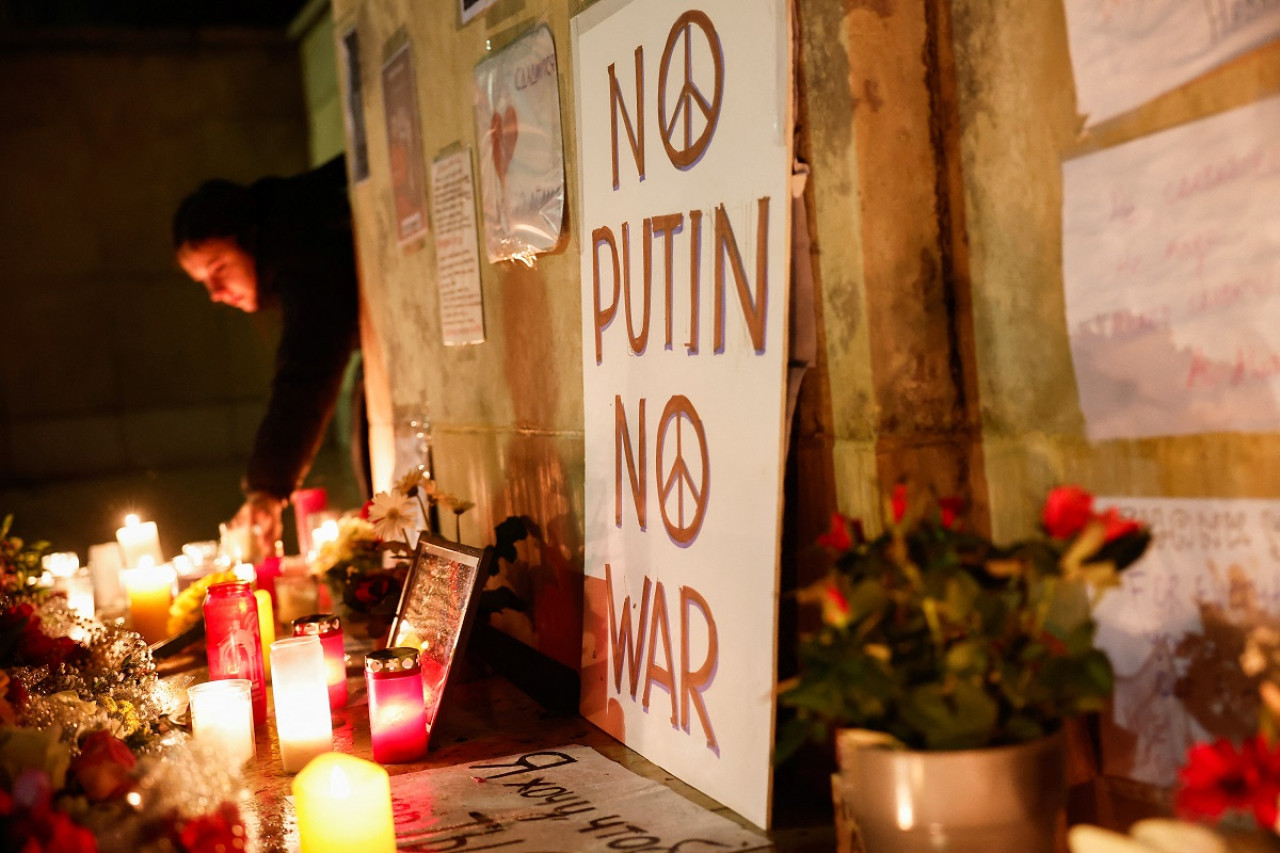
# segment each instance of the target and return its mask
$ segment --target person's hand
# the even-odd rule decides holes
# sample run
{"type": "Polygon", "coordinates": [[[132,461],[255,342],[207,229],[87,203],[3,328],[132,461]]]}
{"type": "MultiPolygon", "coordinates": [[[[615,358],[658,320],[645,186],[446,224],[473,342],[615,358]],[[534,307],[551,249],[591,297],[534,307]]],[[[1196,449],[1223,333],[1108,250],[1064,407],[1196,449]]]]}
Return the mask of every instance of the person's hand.
{"type": "Polygon", "coordinates": [[[259,558],[275,553],[275,543],[282,538],[282,526],[281,515],[287,501],[262,492],[255,492],[248,495],[245,502],[236,514],[227,524],[231,530],[249,529],[252,546],[253,558],[259,558]]]}

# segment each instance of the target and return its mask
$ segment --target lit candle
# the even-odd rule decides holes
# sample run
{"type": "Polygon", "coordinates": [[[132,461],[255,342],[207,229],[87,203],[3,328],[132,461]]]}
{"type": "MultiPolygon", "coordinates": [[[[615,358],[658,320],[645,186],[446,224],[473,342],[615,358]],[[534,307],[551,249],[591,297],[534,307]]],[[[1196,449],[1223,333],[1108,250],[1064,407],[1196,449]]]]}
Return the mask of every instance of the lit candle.
{"type": "Polygon", "coordinates": [[[344,753],[330,752],[315,758],[292,782],[301,853],[346,853],[355,849],[365,853],[394,853],[396,846],[388,772],[378,765],[344,753]]]}
{"type": "Polygon", "coordinates": [[[133,629],[150,645],[168,638],[167,624],[172,597],[172,590],[176,576],[171,566],[153,564],[149,555],[142,555],[138,567],[126,569],[122,573],[128,594],[130,612],[133,629]]]}
{"type": "Polygon", "coordinates": [[[187,688],[194,739],[210,746],[219,753],[226,755],[238,769],[255,757],[255,750],[251,682],[247,679],[221,679],[198,684],[187,688]]]}
{"type": "Polygon", "coordinates": [[[154,565],[159,565],[165,562],[160,548],[156,523],[151,521],[141,522],[135,514],[128,514],[125,519],[125,526],[116,530],[117,540],[123,552],[124,565],[131,568],[141,566],[143,557],[149,557],[154,565]]]}
{"type": "Polygon", "coordinates": [[[370,730],[374,759],[381,763],[400,763],[414,761],[424,756],[429,744],[418,651],[408,647],[394,647],[370,652],[365,659],[365,674],[368,691],[370,730]]]}
{"type": "Polygon", "coordinates": [[[233,528],[225,524],[220,524],[220,547],[221,555],[234,563],[238,563],[251,558],[252,554],[252,547],[251,531],[248,526],[241,526],[233,528]]]}
{"type": "Polygon", "coordinates": [[[259,724],[266,722],[266,683],[256,599],[246,582],[228,581],[213,584],[209,587],[202,608],[205,627],[207,660],[211,680],[230,679],[248,679],[251,683],[254,719],[259,724]]]}
{"type": "Polygon", "coordinates": [[[123,609],[127,600],[127,596],[122,582],[123,556],[118,540],[89,546],[89,564],[93,583],[96,607],[100,610],[109,610],[123,609]]]}
{"type": "Polygon", "coordinates": [[[92,619],[95,614],[95,602],[91,576],[88,569],[80,566],[78,555],[74,552],[53,552],[42,557],[42,567],[52,576],[53,591],[64,595],[72,612],[81,618],[92,619]]]}
{"type": "Polygon", "coordinates": [[[323,650],[318,636],[305,636],[277,640],[270,645],[276,726],[282,762],[286,773],[297,773],[315,756],[333,750],[331,721],[323,650]]]}
{"type": "Polygon", "coordinates": [[[348,698],[344,644],[344,637],[340,618],[337,614],[326,613],[301,617],[292,621],[293,636],[315,635],[320,639],[325,658],[330,707],[335,710],[346,706],[348,698]]]}
{"type": "Polygon", "coordinates": [[[269,650],[271,644],[275,639],[275,623],[273,607],[270,595],[266,590],[258,589],[253,592],[257,603],[260,638],[263,656],[264,675],[267,680],[271,681],[270,655],[269,650]]]}

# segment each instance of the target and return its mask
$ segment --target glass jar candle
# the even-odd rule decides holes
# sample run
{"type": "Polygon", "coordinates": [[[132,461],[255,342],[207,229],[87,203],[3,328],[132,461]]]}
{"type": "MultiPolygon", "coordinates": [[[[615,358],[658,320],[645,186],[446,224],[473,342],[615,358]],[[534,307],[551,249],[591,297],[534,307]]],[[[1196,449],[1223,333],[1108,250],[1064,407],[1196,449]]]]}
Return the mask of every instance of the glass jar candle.
{"type": "Polygon", "coordinates": [[[344,644],[344,636],[340,618],[337,614],[323,613],[296,618],[292,621],[293,637],[312,635],[319,637],[324,653],[330,708],[335,710],[346,706],[348,698],[344,644]]]}
{"type": "Polygon", "coordinates": [[[266,722],[266,685],[256,599],[248,583],[233,581],[210,585],[203,607],[208,664],[211,679],[243,678],[250,680],[254,722],[259,725],[266,722]]]}
{"type": "Polygon", "coordinates": [[[428,735],[418,651],[408,647],[393,647],[368,653],[365,658],[365,675],[368,693],[370,728],[374,760],[380,763],[400,763],[414,761],[425,756],[428,743],[428,735]]]}
{"type": "Polygon", "coordinates": [[[251,682],[246,679],[222,679],[190,686],[187,691],[194,739],[208,745],[227,757],[239,769],[255,757],[255,748],[251,682]]]}

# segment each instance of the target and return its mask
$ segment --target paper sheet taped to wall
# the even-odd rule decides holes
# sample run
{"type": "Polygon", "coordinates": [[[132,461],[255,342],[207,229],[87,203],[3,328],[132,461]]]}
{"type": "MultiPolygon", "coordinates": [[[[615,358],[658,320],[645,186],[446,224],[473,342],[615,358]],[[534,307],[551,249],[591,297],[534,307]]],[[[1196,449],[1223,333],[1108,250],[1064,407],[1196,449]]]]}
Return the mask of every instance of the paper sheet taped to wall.
{"type": "Polygon", "coordinates": [[[1079,111],[1088,116],[1088,124],[1096,124],[1130,110],[1163,93],[1170,91],[1232,58],[1280,36],[1280,1],[1266,0],[1064,0],[1079,111]]]}
{"type": "Polygon", "coordinates": [[[1229,735],[1234,737],[1256,724],[1256,697],[1253,686],[1241,678],[1239,655],[1249,629],[1280,614],[1280,500],[1136,498],[1097,497],[1099,506],[1115,506],[1123,515],[1141,519],[1151,527],[1153,539],[1147,554],[1122,574],[1121,586],[1104,593],[1096,609],[1097,645],[1108,653],[1116,675],[1113,716],[1103,725],[1103,771],[1158,786],[1172,785],[1191,743],[1229,735]],[[1242,695],[1224,695],[1234,684],[1242,695]],[[1248,720],[1232,720],[1230,714],[1249,715],[1248,720]],[[1213,616],[1207,632],[1203,615],[1213,616]],[[1212,642],[1199,641],[1208,633],[1212,642]]]}
{"type": "Polygon", "coordinates": [[[1081,405],[1090,440],[1223,432],[1280,430],[1280,342],[1273,333],[1280,321],[1280,158],[1280,98],[1273,98],[1065,163],[1063,227],[1064,277],[1067,322],[1081,405]]]}

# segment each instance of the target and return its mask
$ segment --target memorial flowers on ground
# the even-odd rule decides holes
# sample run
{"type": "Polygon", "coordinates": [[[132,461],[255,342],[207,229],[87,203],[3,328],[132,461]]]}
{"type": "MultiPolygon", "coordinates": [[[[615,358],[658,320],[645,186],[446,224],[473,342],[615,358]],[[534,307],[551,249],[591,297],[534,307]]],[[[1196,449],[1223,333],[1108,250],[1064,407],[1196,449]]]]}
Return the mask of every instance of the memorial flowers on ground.
{"type": "Polygon", "coordinates": [[[246,831],[235,804],[240,784],[222,757],[197,748],[176,721],[185,704],[183,684],[158,680],[147,644],[134,632],[81,617],[70,610],[65,600],[35,587],[38,549],[10,535],[11,522],[5,522],[0,539],[0,787],[0,849],[37,853],[41,851],[190,851],[246,849],[246,831]]]}
{"type": "Polygon", "coordinates": [[[819,543],[830,556],[831,570],[821,582],[801,594],[803,600],[821,608],[821,627],[800,644],[800,675],[783,685],[780,701],[794,712],[781,731],[778,752],[784,758],[808,738],[824,741],[838,728],[871,729],[906,747],[918,749],[963,749],[1024,742],[1055,732],[1068,717],[1100,709],[1114,687],[1107,655],[1094,646],[1090,599],[1118,581],[1118,573],[1141,556],[1151,540],[1145,527],[1112,511],[1096,511],[1091,494],[1073,485],[1051,490],[1042,508],[1042,535],[1003,546],[964,527],[959,501],[912,497],[905,485],[898,485],[886,501],[884,532],[869,537],[860,522],[837,515],[819,543]]]}

